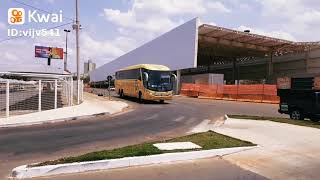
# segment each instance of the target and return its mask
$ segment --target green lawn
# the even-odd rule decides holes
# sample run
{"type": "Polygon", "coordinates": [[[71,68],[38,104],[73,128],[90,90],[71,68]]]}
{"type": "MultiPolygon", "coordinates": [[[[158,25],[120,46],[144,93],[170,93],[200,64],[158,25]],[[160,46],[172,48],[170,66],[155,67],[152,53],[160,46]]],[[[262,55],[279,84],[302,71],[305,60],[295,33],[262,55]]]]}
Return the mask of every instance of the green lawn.
{"type": "MultiPolygon", "coordinates": [[[[164,151],[160,150],[153,146],[154,143],[160,143],[158,142],[148,142],[146,143],[138,144],[115,149],[111,150],[107,150],[95,152],[73,157],[69,157],[58,159],[59,160],[48,161],[33,165],[30,165],[30,167],[59,164],[66,163],[78,162],[91,161],[129,157],[140,156],[153,155],[165,153],[179,152],[184,151],[196,151],[194,150],[180,150],[164,151]]],[[[198,150],[204,150],[235,147],[252,146],[256,145],[250,142],[244,141],[213,132],[212,130],[207,132],[194,134],[167,140],[161,142],[183,142],[190,141],[201,146],[203,148],[198,150]]]]}
{"type": "Polygon", "coordinates": [[[277,122],[282,123],[284,123],[296,125],[310,127],[316,128],[320,128],[320,123],[318,122],[314,122],[307,120],[294,120],[287,118],[268,117],[258,116],[239,115],[238,115],[228,115],[228,117],[238,119],[258,120],[265,120],[277,122]]]}

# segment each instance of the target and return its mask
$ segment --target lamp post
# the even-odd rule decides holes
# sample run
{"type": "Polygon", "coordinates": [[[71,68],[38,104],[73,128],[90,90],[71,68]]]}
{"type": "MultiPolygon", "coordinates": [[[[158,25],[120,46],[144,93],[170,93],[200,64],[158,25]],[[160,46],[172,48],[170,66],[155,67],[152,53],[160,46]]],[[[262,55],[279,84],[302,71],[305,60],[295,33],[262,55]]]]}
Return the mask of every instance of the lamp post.
{"type": "Polygon", "coordinates": [[[67,50],[68,46],[68,33],[72,31],[71,30],[65,29],[64,28],[64,32],[66,32],[66,47],[65,56],[64,67],[64,71],[67,71],[67,63],[68,49],[67,50]]]}

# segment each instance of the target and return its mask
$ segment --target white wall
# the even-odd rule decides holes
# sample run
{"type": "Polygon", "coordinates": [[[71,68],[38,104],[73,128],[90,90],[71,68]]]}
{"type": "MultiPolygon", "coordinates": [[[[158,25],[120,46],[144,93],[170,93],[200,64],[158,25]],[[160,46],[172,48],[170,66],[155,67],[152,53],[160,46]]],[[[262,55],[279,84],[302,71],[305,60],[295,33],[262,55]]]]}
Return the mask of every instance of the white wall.
{"type": "Polygon", "coordinates": [[[106,80],[107,75],[113,75],[115,71],[125,67],[137,64],[159,64],[168,66],[172,70],[182,69],[187,68],[196,67],[197,60],[198,32],[198,19],[197,18],[185,23],[155,39],[120,57],[98,68],[94,71],[90,73],[90,78],[93,82],[106,80]]]}

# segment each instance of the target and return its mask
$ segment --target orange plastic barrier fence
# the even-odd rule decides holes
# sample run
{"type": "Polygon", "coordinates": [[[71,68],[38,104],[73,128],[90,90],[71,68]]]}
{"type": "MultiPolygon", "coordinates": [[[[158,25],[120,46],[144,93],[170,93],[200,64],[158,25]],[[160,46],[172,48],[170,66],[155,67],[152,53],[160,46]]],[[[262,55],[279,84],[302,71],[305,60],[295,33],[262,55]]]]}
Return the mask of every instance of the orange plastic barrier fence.
{"type": "Polygon", "coordinates": [[[181,94],[192,97],[206,97],[218,99],[222,99],[242,101],[260,102],[273,103],[279,103],[279,98],[277,95],[277,90],[276,85],[267,85],[263,84],[249,85],[219,85],[211,84],[213,85],[201,84],[188,84],[182,83],[181,94]]]}

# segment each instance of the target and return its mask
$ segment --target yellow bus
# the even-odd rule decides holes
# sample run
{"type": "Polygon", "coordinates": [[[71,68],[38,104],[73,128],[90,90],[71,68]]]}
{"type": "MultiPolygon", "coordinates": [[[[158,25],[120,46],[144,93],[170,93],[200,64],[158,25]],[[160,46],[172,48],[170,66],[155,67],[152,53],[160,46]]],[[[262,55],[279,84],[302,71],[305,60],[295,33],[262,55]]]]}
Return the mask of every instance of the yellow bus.
{"type": "Polygon", "coordinates": [[[166,100],[171,100],[173,95],[173,84],[175,80],[176,76],[172,73],[168,67],[162,65],[148,64],[139,64],[137,65],[131,66],[120,70],[116,72],[115,81],[115,88],[116,92],[121,96],[119,97],[127,96],[134,97],[138,98],[140,103],[143,100],[148,100],[159,101],[162,103],[166,100]]]}

